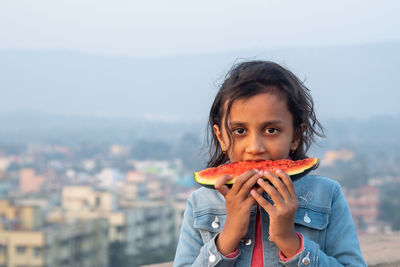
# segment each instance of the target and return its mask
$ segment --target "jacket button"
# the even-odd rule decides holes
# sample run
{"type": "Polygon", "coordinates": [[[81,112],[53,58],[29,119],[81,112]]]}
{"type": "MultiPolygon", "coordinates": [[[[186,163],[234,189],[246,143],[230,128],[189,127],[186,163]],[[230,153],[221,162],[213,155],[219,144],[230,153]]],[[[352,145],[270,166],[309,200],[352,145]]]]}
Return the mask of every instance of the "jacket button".
{"type": "Polygon", "coordinates": [[[247,246],[251,245],[252,241],[250,238],[246,238],[244,241],[244,244],[247,246]]]}
{"type": "Polygon", "coordinates": [[[216,261],[216,256],[212,254],[209,256],[209,262],[213,263],[214,262],[216,261]]]}
{"type": "Polygon", "coordinates": [[[218,217],[216,216],[214,221],[213,221],[211,225],[213,229],[214,228],[215,229],[219,227],[220,225],[218,217]]]}
{"type": "Polygon", "coordinates": [[[310,252],[308,252],[306,256],[302,259],[302,264],[306,266],[308,266],[311,262],[309,256],[310,252]]]}
{"type": "Polygon", "coordinates": [[[211,225],[213,229],[214,228],[215,229],[219,227],[219,223],[214,221],[213,221],[211,225]]]}
{"type": "Polygon", "coordinates": [[[307,211],[303,219],[305,223],[309,224],[311,222],[311,218],[309,217],[307,211]]]}

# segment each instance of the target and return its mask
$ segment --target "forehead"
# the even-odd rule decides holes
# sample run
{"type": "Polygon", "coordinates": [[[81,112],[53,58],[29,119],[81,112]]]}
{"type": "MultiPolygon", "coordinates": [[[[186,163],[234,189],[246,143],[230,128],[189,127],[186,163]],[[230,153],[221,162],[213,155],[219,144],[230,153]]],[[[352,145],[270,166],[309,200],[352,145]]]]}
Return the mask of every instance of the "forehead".
{"type": "Polygon", "coordinates": [[[279,94],[275,93],[263,93],[247,98],[241,98],[236,100],[232,103],[230,111],[228,121],[238,121],[242,122],[251,121],[268,121],[273,120],[288,121],[292,121],[292,115],[288,108],[287,101],[285,97],[279,94]]]}

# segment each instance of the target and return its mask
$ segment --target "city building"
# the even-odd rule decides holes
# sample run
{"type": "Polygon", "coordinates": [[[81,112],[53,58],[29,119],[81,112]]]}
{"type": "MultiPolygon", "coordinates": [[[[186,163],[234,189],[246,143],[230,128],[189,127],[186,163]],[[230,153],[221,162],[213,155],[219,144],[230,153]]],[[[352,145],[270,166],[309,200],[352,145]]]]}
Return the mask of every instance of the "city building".
{"type": "MultiPolygon", "coordinates": [[[[54,222],[57,221],[76,219],[88,219],[103,218],[108,221],[109,231],[108,230],[110,244],[119,244],[124,250],[126,260],[138,265],[141,262],[137,262],[139,254],[143,260],[148,253],[149,257],[164,253],[166,250],[175,248],[177,234],[177,224],[176,214],[173,203],[166,201],[120,201],[118,206],[115,194],[109,192],[96,190],[88,186],[68,186],[63,188],[62,199],[62,208],[51,215],[49,219],[54,222]]],[[[140,180],[140,176],[135,178],[140,180]]]]}
{"type": "Polygon", "coordinates": [[[9,230],[34,230],[38,229],[44,225],[42,216],[40,208],[38,206],[30,205],[16,205],[8,200],[0,200],[0,230],[4,229],[9,230]]]}
{"type": "Polygon", "coordinates": [[[12,267],[31,266],[39,267],[52,266],[95,266],[104,267],[108,266],[108,220],[102,219],[80,220],[68,221],[61,223],[45,223],[39,215],[40,211],[38,207],[30,206],[21,206],[15,205],[3,199],[0,203],[0,216],[1,220],[0,239],[0,266],[12,267]]]}
{"type": "Polygon", "coordinates": [[[117,182],[123,180],[124,176],[121,172],[116,169],[112,168],[103,168],[100,173],[97,174],[97,179],[98,183],[97,183],[99,187],[104,188],[106,189],[111,187],[117,182]]]}
{"type": "Polygon", "coordinates": [[[43,176],[37,176],[34,169],[27,168],[25,169],[21,169],[19,175],[19,181],[20,191],[23,193],[35,193],[39,191],[41,186],[45,180],[43,176]]]}
{"type": "Polygon", "coordinates": [[[148,191],[146,179],[146,173],[139,171],[128,171],[126,175],[125,179],[120,186],[119,195],[120,202],[128,202],[135,201],[146,200],[148,195],[148,191]]]}
{"type": "Polygon", "coordinates": [[[173,202],[169,201],[139,201],[135,202],[129,202],[121,203],[121,208],[129,214],[141,220],[136,222],[137,224],[133,227],[127,227],[125,233],[127,238],[126,243],[129,260],[135,260],[135,254],[130,254],[130,252],[140,252],[142,263],[146,263],[146,260],[159,257],[162,258],[169,254],[172,254],[176,247],[178,235],[177,234],[177,227],[176,213],[173,202]],[[140,232],[140,236],[134,233],[134,231],[140,232]]]}
{"type": "Polygon", "coordinates": [[[378,220],[379,210],[379,193],[380,193],[378,188],[370,185],[366,185],[356,190],[351,192],[346,192],[346,198],[348,202],[351,212],[352,216],[357,228],[361,232],[374,232],[379,231],[380,223],[378,220]]]}
{"type": "Polygon", "coordinates": [[[326,151],[323,159],[321,164],[324,166],[333,166],[336,161],[348,161],[353,159],[355,155],[354,151],[347,149],[341,149],[336,151],[330,150],[326,151]]]}

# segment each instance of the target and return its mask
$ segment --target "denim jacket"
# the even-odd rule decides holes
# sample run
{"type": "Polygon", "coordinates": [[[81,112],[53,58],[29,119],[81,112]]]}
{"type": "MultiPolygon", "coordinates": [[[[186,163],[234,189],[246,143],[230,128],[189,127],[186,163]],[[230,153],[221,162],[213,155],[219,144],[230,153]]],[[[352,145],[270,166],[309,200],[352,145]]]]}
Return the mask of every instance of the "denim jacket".
{"type": "MultiPolygon", "coordinates": [[[[261,208],[262,238],[264,266],[366,266],[362,256],[356,231],[348,206],[340,186],[337,182],[320,176],[308,175],[294,182],[299,204],[295,219],[295,230],[303,236],[303,247],[300,253],[287,261],[282,261],[278,256],[279,248],[272,242],[268,240],[269,218],[265,210],[261,208]]],[[[218,251],[215,243],[215,239],[224,226],[226,214],[225,201],[222,195],[216,190],[204,188],[200,188],[192,193],[187,203],[174,262],[174,267],[187,266],[196,266],[200,267],[213,266],[234,266],[245,267],[250,266],[254,243],[256,204],[251,211],[248,232],[239,245],[239,254],[233,258],[227,258],[218,251]]]]}

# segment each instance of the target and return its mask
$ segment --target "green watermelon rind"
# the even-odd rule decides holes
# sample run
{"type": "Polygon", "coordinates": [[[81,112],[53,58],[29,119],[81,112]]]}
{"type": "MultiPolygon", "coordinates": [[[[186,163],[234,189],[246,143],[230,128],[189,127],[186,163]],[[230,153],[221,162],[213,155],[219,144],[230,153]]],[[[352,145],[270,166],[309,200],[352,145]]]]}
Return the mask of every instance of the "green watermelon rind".
{"type": "MultiPolygon", "coordinates": [[[[315,170],[319,165],[319,159],[314,157],[315,161],[313,165],[313,166],[306,168],[301,168],[300,167],[298,171],[295,170],[290,173],[288,173],[290,177],[293,182],[305,176],[313,170],[315,170]]],[[[214,189],[215,189],[214,184],[216,180],[215,180],[211,183],[209,183],[199,182],[198,175],[199,172],[195,172],[193,173],[195,181],[200,185],[207,188],[214,189]]],[[[235,180],[236,179],[233,179],[229,181],[225,184],[230,188],[231,188],[235,180]]]]}

